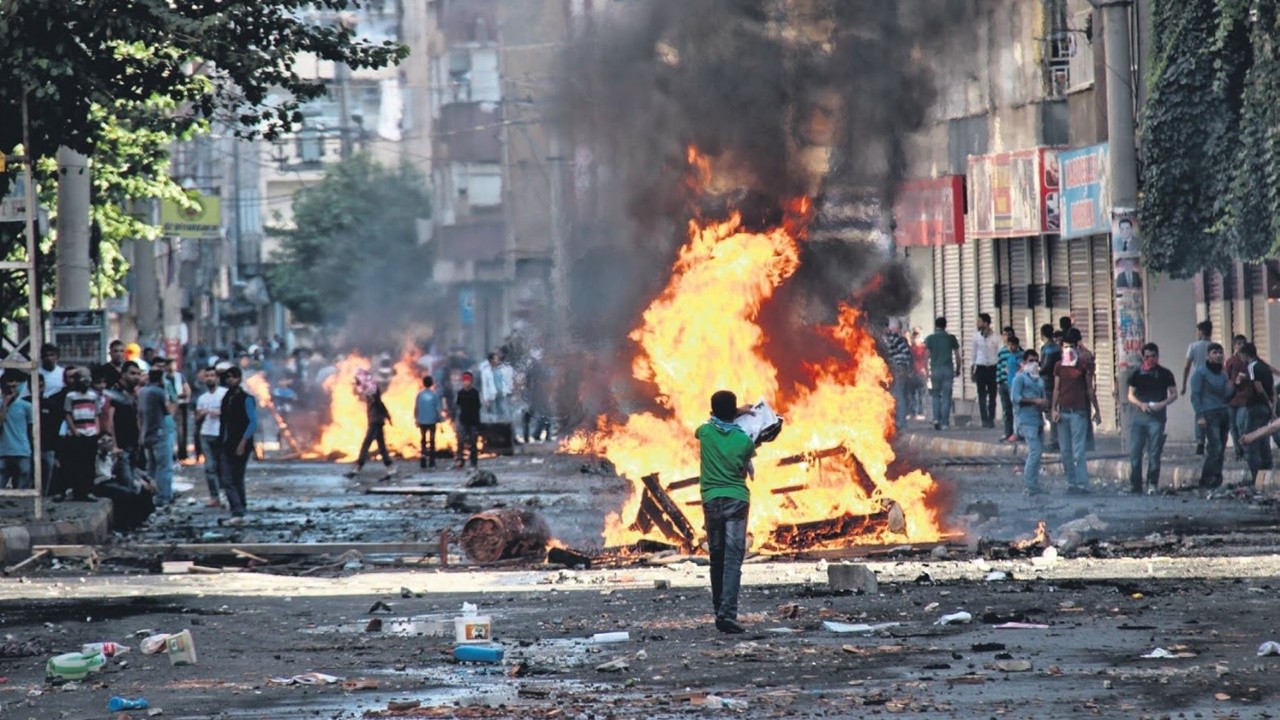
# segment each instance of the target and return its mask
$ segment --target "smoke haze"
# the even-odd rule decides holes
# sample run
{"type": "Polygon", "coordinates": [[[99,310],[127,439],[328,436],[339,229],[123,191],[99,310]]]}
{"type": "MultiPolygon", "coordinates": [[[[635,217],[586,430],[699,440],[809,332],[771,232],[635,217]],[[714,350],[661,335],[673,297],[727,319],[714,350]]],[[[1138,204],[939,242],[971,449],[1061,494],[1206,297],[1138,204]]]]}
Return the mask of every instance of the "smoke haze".
{"type": "Polygon", "coordinates": [[[879,275],[878,292],[862,294],[861,305],[875,314],[904,314],[919,297],[909,272],[889,261],[883,245],[870,241],[874,219],[847,207],[873,197],[888,208],[907,169],[907,140],[926,123],[935,98],[930,69],[947,27],[961,20],[971,3],[960,0],[904,0],[893,2],[738,0],[648,0],[610,10],[567,56],[564,119],[576,143],[588,145],[598,165],[608,170],[598,181],[595,228],[608,227],[607,249],[592,248],[586,276],[574,271],[575,284],[600,294],[588,323],[574,322],[586,341],[623,337],[668,275],[674,253],[684,241],[683,221],[695,212],[715,216],[715,207],[691,208],[685,153],[690,144],[712,158],[716,176],[732,178],[720,199],[742,210],[748,228],[776,222],[778,211],[799,195],[813,196],[819,204],[800,270],[779,293],[763,321],[771,333],[784,336],[797,331],[783,325],[830,321],[837,306],[879,275]],[[628,277],[611,292],[600,277],[628,277]],[[823,172],[829,150],[830,173],[823,172]]]}

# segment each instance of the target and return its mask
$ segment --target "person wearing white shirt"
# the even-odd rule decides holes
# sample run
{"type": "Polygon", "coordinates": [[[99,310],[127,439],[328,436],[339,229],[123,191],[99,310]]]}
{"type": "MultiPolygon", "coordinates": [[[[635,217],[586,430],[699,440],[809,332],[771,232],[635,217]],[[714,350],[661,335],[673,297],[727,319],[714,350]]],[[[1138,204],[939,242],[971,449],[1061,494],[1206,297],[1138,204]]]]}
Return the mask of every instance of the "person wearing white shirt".
{"type": "MultiPolygon", "coordinates": [[[[204,384],[206,390],[197,397],[195,419],[198,427],[199,441],[204,457],[204,470],[210,497],[205,503],[210,507],[217,507],[221,505],[220,495],[221,445],[219,438],[221,426],[221,405],[227,389],[219,384],[218,371],[213,368],[204,368],[199,371],[199,381],[204,384]]],[[[218,363],[228,367],[230,363],[218,363]]]]}
{"type": "Polygon", "coordinates": [[[991,316],[985,312],[978,315],[977,328],[971,343],[972,370],[971,377],[977,388],[979,410],[983,427],[994,428],[995,403],[997,392],[997,365],[1001,341],[991,326],[991,316]]]}
{"type": "Polygon", "coordinates": [[[41,361],[39,372],[43,379],[43,389],[41,394],[42,398],[48,398],[64,389],[65,385],[65,369],[58,365],[59,353],[58,347],[53,344],[44,344],[41,349],[41,361]]]}

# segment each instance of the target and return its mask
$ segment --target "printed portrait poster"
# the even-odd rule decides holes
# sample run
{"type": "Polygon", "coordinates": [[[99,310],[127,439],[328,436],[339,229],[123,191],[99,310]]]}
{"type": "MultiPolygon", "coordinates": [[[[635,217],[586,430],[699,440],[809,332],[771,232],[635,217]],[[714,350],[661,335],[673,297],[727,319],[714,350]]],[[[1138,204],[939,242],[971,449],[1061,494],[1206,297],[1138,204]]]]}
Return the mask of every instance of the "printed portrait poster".
{"type": "Polygon", "coordinates": [[[1112,242],[1113,257],[1118,258],[1137,258],[1140,254],[1140,237],[1138,233],[1137,219],[1130,213],[1113,213],[1112,242]]]}
{"type": "Polygon", "coordinates": [[[1145,342],[1144,281],[1137,239],[1139,227],[1134,211],[1129,209],[1119,209],[1112,212],[1112,237],[1115,311],[1117,326],[1117,339],[1120,350],[1117,354],[1118,367],[1121,371],[1141,365],[1141,348],[1145,342]]]}

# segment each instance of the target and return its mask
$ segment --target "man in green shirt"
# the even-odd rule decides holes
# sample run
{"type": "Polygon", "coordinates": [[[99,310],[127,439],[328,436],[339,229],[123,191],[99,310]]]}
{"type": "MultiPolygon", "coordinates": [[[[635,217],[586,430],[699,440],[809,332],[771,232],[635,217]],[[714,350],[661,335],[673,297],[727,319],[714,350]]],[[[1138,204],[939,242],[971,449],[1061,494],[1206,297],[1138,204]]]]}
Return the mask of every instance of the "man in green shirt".
{"type": "Polygon", "coordinates": [[[933,410],[934,429],[939,430],[950,425],[953,383],[960,364],[959,342],[955,336],[947,332],[947,318],[938,316],[935,321],[935,331],[925,339],[925,344],[929,356],[931,391],[933,410]]]}
{"type": "Polygon", "coordinates": [[[738,599],[741,581],[741,567],[745,557],[749,494],[745,480],[751,472],[750,460],[755,450],[754,443],[744,430],[733,422],[739,412],[736,396],[732,391],[721,390],[711,396],[711,417],[694,432],[700,446],[700,486],[711,564],[711,580],[716,628],[725,633],[743,633],[745,628],[737,622],[738,599]]]}

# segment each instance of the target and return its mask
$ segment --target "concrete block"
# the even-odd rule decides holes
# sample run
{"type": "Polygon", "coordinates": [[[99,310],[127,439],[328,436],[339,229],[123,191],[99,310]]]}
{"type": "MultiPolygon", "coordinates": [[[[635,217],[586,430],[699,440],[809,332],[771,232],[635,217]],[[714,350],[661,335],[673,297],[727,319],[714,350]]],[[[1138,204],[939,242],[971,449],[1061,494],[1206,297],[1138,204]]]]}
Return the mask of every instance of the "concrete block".
{"type": "Polygon", "coordinates": [[[828,565],[828,584],[830,589],[834,591],[852,591],[860,593],[873,594],[878,593],[878,582],[874,573],[865,565],[842,563],[828,565]]]}
{"type": "Polygon", "coordinates": [[[1179,466],[1166,469],[1163,469],[1159,480],[1159,490],[1178,491],[1187,489],[1198,488],[1202,467],[1190,466],[1179,466]]]}

